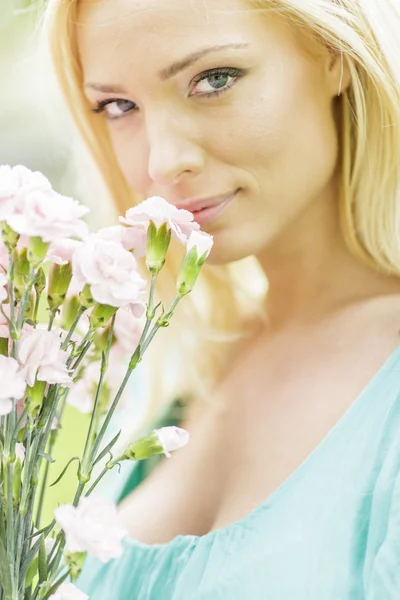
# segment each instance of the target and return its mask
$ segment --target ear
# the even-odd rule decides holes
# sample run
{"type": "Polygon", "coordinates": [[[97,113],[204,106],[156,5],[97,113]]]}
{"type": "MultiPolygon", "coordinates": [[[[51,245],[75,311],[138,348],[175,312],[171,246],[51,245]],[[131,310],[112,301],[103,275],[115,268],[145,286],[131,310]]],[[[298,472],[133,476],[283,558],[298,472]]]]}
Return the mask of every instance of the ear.
{"type": "Polygon", "coordinates": [[[333,96],[340,96],[349,86],[351,82],[351,75],[350,62],[354,61],[349,55],[329,47],[325,64],[326,70],[326,74],[332,95],[333,96]]]}

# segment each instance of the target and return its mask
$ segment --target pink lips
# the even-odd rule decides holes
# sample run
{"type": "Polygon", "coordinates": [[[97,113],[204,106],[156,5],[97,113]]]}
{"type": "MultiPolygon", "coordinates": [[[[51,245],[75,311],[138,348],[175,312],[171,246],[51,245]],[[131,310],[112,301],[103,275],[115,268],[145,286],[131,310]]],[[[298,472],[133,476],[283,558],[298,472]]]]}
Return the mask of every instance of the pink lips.
{"type": "Polygon", "coordinates": [[[183,208],[189,211],[194,215],[194,219],[200,226],[210,222],[222,213],[223,211],[237,194],[238,190],[233,193],[227,194],[206,199],[200,199],[196,201],[189,202],[184,205],[177,205],[177,208],[183,208]]]}

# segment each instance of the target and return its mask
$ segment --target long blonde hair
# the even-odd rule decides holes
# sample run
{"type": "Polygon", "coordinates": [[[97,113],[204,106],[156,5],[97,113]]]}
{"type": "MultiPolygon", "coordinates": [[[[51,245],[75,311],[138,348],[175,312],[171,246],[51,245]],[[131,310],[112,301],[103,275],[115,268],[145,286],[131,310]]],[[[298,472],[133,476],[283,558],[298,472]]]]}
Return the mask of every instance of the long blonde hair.
{"type": "MultiPolygon", "coordinates": [[[[350,252],[361,261],[388,274],[400,276],[400,13],[391,0],[263,0],[247,0],[248,9],[265,13],[272,10],[316,36],[340,54],[351,70],[351,85],[340,96],[341,133],[340,142],[341,195],[339,204],[342,232],[350,252]]],[[[247,320],[253,316],[263,318],[262,303],[266,287],[260,292],[251,285],[255,277],[262,278],[256,259],[251,257],[245,261],[222,266],[205,265],[194,291],[184,299],[174,317],[171,327],[162,331],[150,350],[152,368],[157,369],[157,381],[152,381],[152,398],[142,427],[151,422],[172,393],[188,392],[207,401],[226,363],[230,344],[245,334],[247,320]],[[175,349],[176,368],[172,385],[165,385],[172,366],[165,361],[167,347],[175,349]]],[[[46,22],[52,55],[60,85],[74,119],[118,207],[125,207],[141,201],[128,186],[119,168],[111,147],[105,124],[94,118],[83,92],[82,71],[78,55],[75,28],[79,0],[50,0],[46,22]]],[[[166,304],[174,298],[176,276],[181,256],[177,247],[172,247],[165,267],[159,276],[158,287],[166,304]]]]}

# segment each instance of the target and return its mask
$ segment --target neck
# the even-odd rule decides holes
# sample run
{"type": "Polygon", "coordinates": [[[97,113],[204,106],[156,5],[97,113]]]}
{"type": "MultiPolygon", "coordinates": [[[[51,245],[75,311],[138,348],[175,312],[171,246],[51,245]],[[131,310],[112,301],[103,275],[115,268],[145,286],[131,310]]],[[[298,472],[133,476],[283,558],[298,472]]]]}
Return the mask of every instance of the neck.
{"type": "Polygon", "coordinates": [[[338,196],[332,188],[323,199],[319,199],[280,238],[264,249],[257,257],[270,285],[266,302],[270,328],[279,329],[288,325],[317,319],[346,304],[381,293],[385,290],[398,291],[399,283],[372,270],[353,257],[345,246],[339,225],[338,196]]]}

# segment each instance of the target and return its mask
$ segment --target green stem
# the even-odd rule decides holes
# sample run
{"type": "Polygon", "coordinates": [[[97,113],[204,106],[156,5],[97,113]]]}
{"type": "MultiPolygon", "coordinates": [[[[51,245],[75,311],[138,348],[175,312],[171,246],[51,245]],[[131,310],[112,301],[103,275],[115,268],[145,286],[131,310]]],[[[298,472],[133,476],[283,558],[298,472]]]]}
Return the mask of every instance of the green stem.
{"type": "Polygon", "coordinates": [[[19,336],[23,326],[24,320],[24,316],[25,310],[29,295],[32,289],[35,280],[36,274],[35,269],[31,267],[29,272],[27,284],[26,284],[22,298],[19,308],[18,317],[16,326],[17,330],[17,335],[19,336]]]}
{"type": "MultiPolygon", "coordinates": [[[[35,303],[33,316],[33,320],[35,324],[38,322],[38,314],[40,302],[41,294],[39,294],[35,293],[35,303]]],[[[51,325],[48,329],[49,330],[51,329],[51,325]]]]}
{"type": "Polygon", "coordinates": [[[17,354],[17,340],[13,337],[16,332],[15,311],[14,302],[15,304],[14,293],[14,276],[15,266],[13,258],[13,253],[9,253],[9,277],[8,275],[9,283],[9,295],[10,317],[10,323],[11,321],[10,331],[13,342],[12,347],[12,357],[16,358],[17,354]]]}
{"type": "MultiPolygon", "coordinates": [[[[132,356],[134,356],[140,348],[140,353],[139,358],[133,368],[128,368],[127,372],[122,383],[110,408],[109,409],[92,450],[91,458],[91,462],[95,461],[97,452],[106,431],[117,406],[120,398],[125,388],[134,369],[140,361],[149,345],[157,332],[161,326],[157,321],[153,327],[148,337],[142,345],[143,334],[138,346],[132,356]]],[[[167,314],[168,315],[172,315],[174,309],[180,300],[180,295],[175,300],[167,314]]],[[[145,326],[149,325],[148,321],[145,326]]]]}
{"type": "Polygon", "coordinates": [[[132,368],[128,368],[127,372],[110,408],[109,409],[106,416],[99,433],[93,446],[90,458],[91,465],[95,461],[97,452],[106,431],[123,392],[134,369],[132,368]]]}
{"type": "MultiPolygon", "coordinates": [[[[52,310],[50,314],[50,316],[48,326],[48,331],[51,331],[53,325],[57,312],[56,310],[52,310]]],[[[36,309],[36,304],[35,306],[35,311],[36,309]]],[[[36,317],[35,320],[34,318],[35,322],[36,322],[36,317]]]]}
{"type": "Polygon", "coordinates": [[[10,568],[12,575],[12,581],[13,595],[15,591],[15,568],[14,523],[13,493],[14,463],[7,463],[7,470],[7,520],[6,528],[7,532],[7,554],[10,568]]]}
{"type": "Polygon", "coordinates": [[[71,352],[70,359],[73,359],[79,356],[85,348],[85,347],[89,342],[89,346],[91,344],[95,331],[94,329],[90,328],[88,332],[86,334],[77,348],[71,352]]]}
{"type": "Polygon", "coordinates": [[[95,481],[89,489],[85,494],[85,497],[88,497],[94,490],[97,486],[98,484],[101,480],[107,473],[108,472],[113,469],[116,464],[121,460],[123,459],[120,458],[118,459],[114,459],[110,464],[110,466],[104,468],[95,481]]]}
{"type": "Polygon", "coordinates": [[[91,465],[89,460],[90,452],[95,442],[94,436],[95,432],[95,426],[97,422],[98,414],[98,406],[100,398],[101,389],[108,365],[108,360],[113,338],[114,324],[116,315],[114,315],[112,319],[108,334],[106,350],[102,357],[102,361],[99,382],[97,386],[95,400],[90,422],[88,433],[85,444],[81,465],[79,471],[79,479],[81,483],[85,483],[89,480],[90,476],[91,465]]]}
{"type": "Polygon", "coordinates": [[[70,367],[75,371],[87,353],[91,346],[91,341],[89,341],[83,349],[81,353],[78,357],[77,359],[71,367],[71,364],[72,362],[75,357],[71,355],[68,359],[67,363],[67,367],[70,368],[70,367]]]}
{"type": "MultiPolygon", "coordinates": [[[[46,490],[49,472],[50,465],[49,461],[46,461],[45,468],[41,482],[39,488],[40,489],[39,493],[38,506],[36,514],[35,525],[37,529],[40,529],[41,516],[43,507],[44,498],[46,490]]],[[[50,435],[50,442],[49,446],[48,453],[51,457],[55,442],[57,436],[52,434],[57,432],[53,431],[50,435]]]]}
{"type": "Polygon", "coordinates": [[[66,349],[71,338],[79,322],[79,321],[86,310],[86,308],[82,306],[81,306],[73,323],[61,347],[61,349],[66,350],[66,349]]]}

